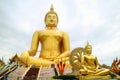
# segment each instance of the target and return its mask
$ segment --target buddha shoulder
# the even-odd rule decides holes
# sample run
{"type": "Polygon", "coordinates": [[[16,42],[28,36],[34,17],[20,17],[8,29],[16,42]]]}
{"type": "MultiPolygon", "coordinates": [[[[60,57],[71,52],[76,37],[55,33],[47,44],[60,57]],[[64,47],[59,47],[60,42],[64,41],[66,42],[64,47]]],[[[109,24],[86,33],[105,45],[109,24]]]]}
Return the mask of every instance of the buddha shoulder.
{"type": "Polygon", "coordinates": [[[68,36],[68,34],[69,33],[65,32],[62,31],[63,36],[68,36]]]}
{"type": "Polygon", "coordinates": [[[39,30],[38,30],[34,32],[33,35],[34,36],[39,36],[39,35],[41,31],[39,30]]]}

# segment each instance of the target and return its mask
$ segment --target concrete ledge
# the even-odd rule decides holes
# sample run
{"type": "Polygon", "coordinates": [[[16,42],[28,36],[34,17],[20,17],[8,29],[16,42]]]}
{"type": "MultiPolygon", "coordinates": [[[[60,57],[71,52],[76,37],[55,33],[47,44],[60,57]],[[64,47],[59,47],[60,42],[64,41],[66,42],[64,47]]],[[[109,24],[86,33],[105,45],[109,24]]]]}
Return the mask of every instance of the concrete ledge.
{"type": "Polygon", "coordinates": [[[81,76],[80,75],[79,80],[110,80],[111,78],[111,76],[110,75],[104,76],[93,76],[87,75],[89,76],[81,76]]]}

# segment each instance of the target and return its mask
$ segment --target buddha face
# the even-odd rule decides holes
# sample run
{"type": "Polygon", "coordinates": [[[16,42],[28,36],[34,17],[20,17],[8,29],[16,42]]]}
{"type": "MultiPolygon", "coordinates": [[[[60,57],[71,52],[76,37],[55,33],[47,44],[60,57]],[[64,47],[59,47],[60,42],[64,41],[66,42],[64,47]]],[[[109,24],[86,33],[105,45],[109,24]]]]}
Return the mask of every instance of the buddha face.
{"type": "Polygon", "coordinates": [[[58,18],[56,14],[54,13],[48,13],[45,17],[45,23],[47,27],[56,27],[58,22],[58,18]]]}
{"type": "Polygon", "coordinates": [[[92,51],[92,49],[91,48],[87,48],[86,50],[86,54],[91,55],[92,51]]]}
{"type": "Polygon", "coordinates": [[[86,46],[85,49],[85,54],[87,55],[91,55],[92,53],[92,47],[89,45],[90,46],[86,46]]]}

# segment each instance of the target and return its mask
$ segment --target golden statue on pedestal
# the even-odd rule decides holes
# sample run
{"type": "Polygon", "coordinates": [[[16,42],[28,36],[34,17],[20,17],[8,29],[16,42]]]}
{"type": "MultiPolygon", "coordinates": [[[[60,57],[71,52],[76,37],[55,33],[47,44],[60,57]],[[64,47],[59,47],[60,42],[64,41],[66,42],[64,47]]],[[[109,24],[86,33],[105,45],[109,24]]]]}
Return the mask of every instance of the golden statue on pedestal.
{"type": "Polygon", "coordinates": [[[92,53],[92,47],[91,44],[90,46],[88,42],[87,45],[85,47],[85,52],[82,58],[82,65],[83,69],[79,69],[81,70],[79,71],[81,74],[88,75],[92,75],[101,76],[108,75],[109,71],[108,69],[102,69],[104,68],[100,69],[99,70],[99,65],[98,60],[96,56],[91,55],[92,53]]]}
{"type": "MultiPolygon", "coordinates": [[[[109,69],[99,68],[99,65],[98,60],[96,56],[91,55],[92,53],[92,46],[87,43],[88,44],[84,47],[86,48],[77,48],[73,50],[70,57],[71,57],[70,60],[71,58],[70,62],[72,66],[75,70],[77,75],[79,75],[83,77],[85,76],[86,77],[91,78],[92,75],[92,78],[96,78],[94,77],[99,78],[108,78],[111,76],[107,77],[109,76],[106,77],[106,75],[110,74],[109,73],[109,69]]],[[[84,80],[83,78],[82,80],[84,80]]]]}
{"type": "Polygon", "coordinates": [[[37,66],[35,67],[39,67],[42,64],[43,67],[48,67],[52,64],[55,64],[59,62],[59,59],[63,58],[62,59],[62,60],[69,64],[69,59],[70,49],[69,38],[67,33],[59,30],[57,28],[58,20],[58,16],[56,12],[55,13],[52,5],[50,9],[50,10],[45,16],[45,22],[46,26],[44,30],[39,30],[34,32],[32,39],[31,47],[30,50],[26,51],[25,51],[21,54],[21,58],[24,63],[28,66],[30,66],[30,64],[33,64],[37,66]],[[39,58],[35,58],[34,55],[35,57],[38,47],[40,41],[41,45],[41,49],[39,58]]]}

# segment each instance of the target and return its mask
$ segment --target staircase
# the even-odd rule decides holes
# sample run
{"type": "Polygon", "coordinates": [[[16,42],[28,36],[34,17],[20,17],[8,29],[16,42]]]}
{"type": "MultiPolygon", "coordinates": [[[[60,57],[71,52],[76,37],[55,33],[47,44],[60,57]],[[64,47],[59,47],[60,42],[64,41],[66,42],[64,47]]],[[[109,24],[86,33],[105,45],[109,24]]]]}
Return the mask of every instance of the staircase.
{"type": "Polygon", "coordinates": [[[24,80],[37,80],[38,75],[39,71],[39,68],[30,68],[30,69],[26,74],[23,79],[24,80]]]}
{"type": "Polygon", "coordinates": [[[31,66],[32,67],[29,67],[25,74],[23,76],[22,80],[38,80],[39,78],[40,73],[41,69],[41,66],[40,68],[36,68],[31,66]]]}

